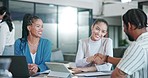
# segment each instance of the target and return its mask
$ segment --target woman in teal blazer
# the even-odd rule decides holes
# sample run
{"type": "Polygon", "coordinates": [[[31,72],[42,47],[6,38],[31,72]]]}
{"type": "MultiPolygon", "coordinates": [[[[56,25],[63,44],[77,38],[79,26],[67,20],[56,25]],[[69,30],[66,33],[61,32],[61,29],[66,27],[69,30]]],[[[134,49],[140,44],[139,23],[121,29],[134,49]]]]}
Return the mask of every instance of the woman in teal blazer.
{"type": "Polygon", "coordinates": [[[37,16],[33,16],[30,14],[26,14],[23,19],[22,34],[22,38],[17,39],[15,42],[14,49],[15,55],[19,55],[26,56],[26,57],[28,64],[28,68],[31,75],[35,74],[36,73],[41,71],[41,72],[46,70],[48,69],[46,65],[45,66],[45,62],[50,62],[51,52],[51,42],[49,40],[41,38],[42,33],[43,29],[43,24],[42,20],[38,17],[37,16]]]}

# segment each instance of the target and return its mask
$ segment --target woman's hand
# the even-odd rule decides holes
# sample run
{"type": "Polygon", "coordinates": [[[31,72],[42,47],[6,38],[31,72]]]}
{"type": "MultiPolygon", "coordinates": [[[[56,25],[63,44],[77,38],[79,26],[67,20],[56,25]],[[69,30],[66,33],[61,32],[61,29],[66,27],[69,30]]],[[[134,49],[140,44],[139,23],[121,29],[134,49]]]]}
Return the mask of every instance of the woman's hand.
{"type": "Polygon", "coordinates": [[[28,67],[30,75],[36,74],[38,70],[38,66],[35,64],[28,64],[28,67]]]}
{"type": "Polygon", "coordinates": [[[91,56],[87,58],[86,61],[92,63],[94,62],[95,56],[91,56]]]}
{"type": "Polygon", "coordinates": [[[105,55],[98,53],[93,56],[95,57],[94,62],[96,64],[104,64],[105,63],[106,55],[105,55]]]}
{"type": "Polygon", "coordinates": [[[92,67],[87,67],[77,68],[73,68],[72,70],[74,74],[80,73],[83,72],[92,72],[97,71],[97,68],[94,66],[90,66],[92,67]]]}

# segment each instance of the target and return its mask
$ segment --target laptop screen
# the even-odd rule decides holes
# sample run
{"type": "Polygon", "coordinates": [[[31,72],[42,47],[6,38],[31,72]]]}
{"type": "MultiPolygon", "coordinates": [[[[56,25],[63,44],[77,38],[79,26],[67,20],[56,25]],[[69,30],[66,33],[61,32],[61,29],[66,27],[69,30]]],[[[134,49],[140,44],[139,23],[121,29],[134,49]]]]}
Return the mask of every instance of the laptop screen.
{"type": "Polygon", "coordinates": [[[28,67],[27,63],[26,58],[25,56],[0,56],[0,59],[9,58],[11,59],[11,62],[9,67],[9,71],[12,73],[13,77],[29,77],[30,76],[29,73],[28,67]]]}

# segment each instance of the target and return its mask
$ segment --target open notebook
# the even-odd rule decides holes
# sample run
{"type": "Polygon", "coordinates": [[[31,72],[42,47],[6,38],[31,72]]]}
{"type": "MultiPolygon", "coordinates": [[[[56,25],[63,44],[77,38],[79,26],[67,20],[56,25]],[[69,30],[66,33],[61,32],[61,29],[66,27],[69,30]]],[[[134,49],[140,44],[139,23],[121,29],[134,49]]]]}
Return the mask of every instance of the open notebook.
{"type": "Polygon", "coordinates": [[[73,75],[72,74],[69,70],[64,64],[65,63],[57,63],[49,62],[45,62],[45,63],[50,70],[51,70],[49,74],[46,76],[50,76],[59,77],[69,78],[73,75]]]}

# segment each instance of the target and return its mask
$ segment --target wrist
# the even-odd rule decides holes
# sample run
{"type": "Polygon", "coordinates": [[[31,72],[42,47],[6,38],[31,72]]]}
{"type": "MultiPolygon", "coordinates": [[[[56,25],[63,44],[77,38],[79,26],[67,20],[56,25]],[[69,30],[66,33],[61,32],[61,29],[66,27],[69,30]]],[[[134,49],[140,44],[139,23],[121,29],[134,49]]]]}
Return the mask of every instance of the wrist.
{"type": "Polygon", "coordinates": [[[37,72],[40,72],[40,69],[39,66],[37,72]]]}
{"type": "Polygon", "coordinates": [[[86,62],[91,63],[92,62],[92,58],[90,57],[89,56],[86,60],[86,62]]]}
{"type": "Polygon", "coordinates": [[[109,55],[106,55],[105,62],[108,63],[108,61],[109,55]]]}

